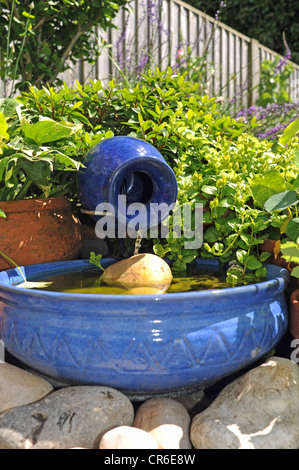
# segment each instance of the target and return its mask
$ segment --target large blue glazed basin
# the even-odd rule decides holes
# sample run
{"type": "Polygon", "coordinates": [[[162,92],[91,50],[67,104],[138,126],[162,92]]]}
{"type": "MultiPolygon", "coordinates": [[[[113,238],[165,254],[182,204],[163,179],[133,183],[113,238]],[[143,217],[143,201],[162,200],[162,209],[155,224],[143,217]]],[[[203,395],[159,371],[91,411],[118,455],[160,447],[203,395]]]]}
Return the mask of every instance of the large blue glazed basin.
{"type": "MultiPolygon", "coordinates": [[[[0,272],[0,334],[7,351],[29,367],[46,376],[72,384],[93,384],[110,386],[137,396],[174,393],[184,393],[189,390],[204,387],[253,363],[270,351],[279,341],[286,331],[287,323],[287,308],[284,293],[289,277],[287,270],[273,265],[267,265],[268,279],[262,283],[226,289],[156,295],[103,295],[60,293],[20,288],[12,285],[23,281],[17,269],[0,272]]],[[[21,268],[28,278],[47,280],[47,276],[91,268],[87,260],[40,264],[21,268]]],[[[217,269],[217,262],[197,259],[198,267],[217,269]]],[[[105,268],[116,260],[104,259],[102,263],[105,268]]]]}

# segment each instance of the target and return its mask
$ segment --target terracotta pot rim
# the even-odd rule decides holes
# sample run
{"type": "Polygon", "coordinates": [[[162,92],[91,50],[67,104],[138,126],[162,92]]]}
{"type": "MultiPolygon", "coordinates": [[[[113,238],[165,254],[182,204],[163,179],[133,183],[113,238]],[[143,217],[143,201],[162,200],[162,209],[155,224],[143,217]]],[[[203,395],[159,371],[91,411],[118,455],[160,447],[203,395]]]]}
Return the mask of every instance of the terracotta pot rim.
{"type": "Polygon", "coordinates": [[[25,199],[23,200],[0,201],[0,207],[6,214],[13,213],[25,212],[46,211],[61,208],[70,208],[70,201],[66,197],[62,196],[50,198],[25,199]]]}
{"type": "Polygon", "coordinates": [[[298,304],[299,302],[299,288],[291,292],[290,296],[290,300],[291,304],[298,304]]]}

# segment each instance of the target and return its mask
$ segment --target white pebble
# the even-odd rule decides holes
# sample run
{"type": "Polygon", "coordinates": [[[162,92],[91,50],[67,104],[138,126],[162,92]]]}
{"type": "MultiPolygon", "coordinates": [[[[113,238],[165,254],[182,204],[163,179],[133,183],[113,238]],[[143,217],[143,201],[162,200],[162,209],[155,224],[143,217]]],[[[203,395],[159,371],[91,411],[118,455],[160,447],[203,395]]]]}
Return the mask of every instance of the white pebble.
{"type": "Polygon", "coordinates": [[[154,438],[150,434],[143,430],[128,426],[119,426],[108,431],[103,435],[100,441],[99,449],[158,449],[158,446],[154,438]]]}

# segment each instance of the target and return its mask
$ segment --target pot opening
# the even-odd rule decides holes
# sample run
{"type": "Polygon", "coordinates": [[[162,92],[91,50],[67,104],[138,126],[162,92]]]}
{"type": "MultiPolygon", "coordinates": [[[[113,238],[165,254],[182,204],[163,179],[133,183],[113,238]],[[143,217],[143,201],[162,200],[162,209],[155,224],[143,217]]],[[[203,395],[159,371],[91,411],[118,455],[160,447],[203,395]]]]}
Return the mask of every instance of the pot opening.
{"type": "Polygon", "coordinates": [[[153,193],[154,188],[152,180],[148,174],[144,172],[140,171],[136,171],[131,174],[126,176],[123,180],[120,187],[120,195],[125,195],[126,197],[127,204],[131,204],[137,202],[145,204],[151,200],[153,193]]]}

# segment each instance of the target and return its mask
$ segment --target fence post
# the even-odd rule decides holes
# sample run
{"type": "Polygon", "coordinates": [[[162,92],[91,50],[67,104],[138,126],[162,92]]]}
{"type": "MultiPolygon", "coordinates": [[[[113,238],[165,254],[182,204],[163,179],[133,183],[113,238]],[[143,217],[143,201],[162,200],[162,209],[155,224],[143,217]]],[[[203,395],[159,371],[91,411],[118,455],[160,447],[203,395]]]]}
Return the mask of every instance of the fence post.
{"type": "Polygon", "coordinates": [[[260,71],[259,42],[255,39],[251,38],[249,46],[248,69],[249,86],[248,107],[255,105],[255,103],[258,97],[258,90],[260,71]]]}

